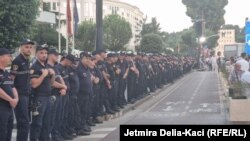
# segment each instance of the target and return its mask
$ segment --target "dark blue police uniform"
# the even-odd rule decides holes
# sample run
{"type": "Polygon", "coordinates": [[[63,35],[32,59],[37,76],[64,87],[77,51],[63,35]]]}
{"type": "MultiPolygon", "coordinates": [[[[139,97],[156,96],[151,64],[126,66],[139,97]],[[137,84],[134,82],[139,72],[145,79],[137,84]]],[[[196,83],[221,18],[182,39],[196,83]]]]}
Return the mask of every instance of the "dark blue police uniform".
{"type": "MultiPolygon", "coordinates": [[[[47,76],[46,76],[41,84],[36,88],[32,88],[32,92],[34,93],[35,101],[40,104],[37,105],[39,105],[38,109],[39,115],[35,116],[32,117],[32,120],[30,132],[30,141],[37,141],[38,139],[44,141],[42,140],[47,140],[49,137],[49,132],[51,117],[51,103],[50,98],[52,89],[51,84],[51,76],[49,75],[47,76]]],[[[36,61],[32,66],[30,70],[34,72],[31,75],[31,79],[34,78],[39,78],[42,74],[42,69],[48,69],[48,67],[46,64],[45,66],[43,65],[38,61],[36,61]]]]}
{"type": "Polygon", "coordinates": [[[69,124],[71,132],[71,133],[75,132],[75,133],[79,131],[81,129],[80,124],[80,111],[79,106],[77,102],[77,95],[79,91],[79,79],[76,70],[76,68],[69,68],[69,82],[70,86],[69,93],[69,124]]]}
{"type": "Polygon", "coordinates": [[[21,53],[20,55],[15,58],[12,63],[11,68],[11,75],[15,76],[14,83],[15,88],[16,88],[19,95],[19,101],[15,109],[15,114],[17,122],[17,141],[27,141],[28,139],[29,127],[30,129],[29,120],[29,97],[31,88],[30,81],[30,65],[29,60],[25,58],[21,53]]]}
{"type": "Polygon", "coordinates": [[[69,77],[68,68],[63,66],[62,64],[57,64],[56,67],[59,72],[59,73],[63,79],[68,89],[67,88],[67,93],[66,95],[61,97],[62,102],[61,103],[61,107],[60,105],[61,110],[62,114],[61,112],[62,117],[60,121],[56,121],[59,123],[55,123],[60,127],[56,127],[61,132],[61,136],[62,136],[66,139],[65,135],[67,134],[68,130],[69,122],[68,124],[69,120],[68,118],[69,114],[69,106],[68,108],[69,102],[69,97],[68,93],[70,88],[69,81],[69,77]]]}
{"type": "MultiPolygon", "coordinates": [[[[62,114],[61,109],[61,102],[62,104],[61,100],[60,89],[54,88],[52,88],[52,90],[51,95],[52,93],[51,101],[52,99],[51,104],[51,121],[49,133],[50,131],[51,135],[53,141],[56,140],[60,140],[58,139],[60,135],[57,131],[56,129],[58,122],[59,121],[60,121],[62,117],[61,112],[62,114]]],[[[62,83],[60,81],[60,77],[61,77],[59,72],[55,66],[51,66],[50,64],[47,64],[48,68],[53,69],[55,73],[55,81],[60,82],[58,83],[62,83]]]]}
{"type": "Polygon", "coordinates": [[[86,67],[81,64],[80,63],[77,69],[77,74],[79,78],[79,84],[80,84],[78,96],[78,102],[80,107],[81,119],[81,126],[82,126],[84,131],[89,132],[88,128],[87,121],[90,116],[90,97],[93,93],[93,84],[91,80],[91,74],[89,68],[86,67]]]}
{"type": "MultiPolygon", "coordinates": [[[[11,141],[13,125],[13,110],[8,101],[6,101],[0,98],[0,140],[3,141],[11,141]]],[[[13,82],[11,79],[10,74],[6,71],[0,69],[0,89],[2,90],[11,97],[14,98],[13,90],[13,82]]]]}

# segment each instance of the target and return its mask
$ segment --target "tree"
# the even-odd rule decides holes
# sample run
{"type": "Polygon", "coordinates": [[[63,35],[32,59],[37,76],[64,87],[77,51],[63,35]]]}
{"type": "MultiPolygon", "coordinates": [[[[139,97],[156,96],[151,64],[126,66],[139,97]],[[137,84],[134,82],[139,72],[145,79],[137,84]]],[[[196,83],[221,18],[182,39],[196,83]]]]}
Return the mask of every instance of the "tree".
{"type": "Polygon", "coordinates": [[[143,36],[141,42],[141,46],[140,51],[148,53],[161,53],[163,50],[163,44],[164,46],[162,39],[159,35],[151,33],[152,34],[147,34],[143,36]]]}
{"type": "Polygon", "coordinates": [[[142,27],[141,36],[152,33],[156,34],[161,35],[161,31],[159,30],[161,30],[160,25],[160,23],[158,23],[156,17],[154,17],[152,18],[150,23],[146,23],[145,24],[146,20],[145,18],[144,23],[142,27]]]}
{"type": "Polygon", "coordinates": [[[182,0],[182,2],[185,6],[186,4],[187,9],[186,13],[192,20],[203,19],[205,20],[206,26],[207,29],[211,30],[216,33],[225,22],[224,17],[225,11],[224,9],[227,4],[228,4],[228,0],[182,0]]]}
{"type": "Polygon", "coordinates": [[[79,48],[80,50],[89,51],[94,51],[95,47],[95,39],[96,31],[96,27],[94,23],[89,21],[85,21],[83,22],[79,25],[77,33],[75,39],[76,48],[79,48]]]}
{"type": "MultiPolygon", "coordinates": [[[[211,49],[217,46],[217,42],[219,38],[219,36],[213,36],[215,37],[211,37],[207,39],[206,40],[204,44],[203,42],[203,47],[211,49]]],[[[206,29],[205,32],[205,38],[207,36],[216,35],[216,33],[210,30],[206,29]]]]}
{"type": "Polygon", "coordinates": [[[110,15],[106,17],[105,16],[103,25],[104,27],[104,44],[105,48],[110,50],[115,51],[125,50],[124,46],[128,43],[132,36],[132,31],[129,22],[128,22],[123,18],[118,15],[110,15]]]}
{"type": "Polygon", "coordinates": [[[14,48],[18,46],[21,40],[28,37],[33,23],[35,20],[38,13],[39,0],[1,0],[0,3],[0,10],[1,8],[0,17],[0,46],[3,47],[10,48],[14,48]]]}
{"type": "MultiPolygon", "coordinates": [[[[50,46],[57,47],[58,45],[58,33],[54,27],[49,24],[43,23],[36,23],[33,28],[33,34],[32,39],[38,43],[39,44],[45,44],[45,43],[49,45],[50,46]]],[[[66,40],[61,34],[61,44],[64,45],[66,44],[66,40]]],[[[65,49],[65,46],[62,46],[62,49],[65,49]]]]}
{"type": "Polygon", "coordinates": [[[186,29],[182,31],[181,36],[183,43],[189,47],[190,48],[198,47],[197,46],[197,45],[195,33],[193,29],[194,28],[188,28],[190,29],[186,29]]]}

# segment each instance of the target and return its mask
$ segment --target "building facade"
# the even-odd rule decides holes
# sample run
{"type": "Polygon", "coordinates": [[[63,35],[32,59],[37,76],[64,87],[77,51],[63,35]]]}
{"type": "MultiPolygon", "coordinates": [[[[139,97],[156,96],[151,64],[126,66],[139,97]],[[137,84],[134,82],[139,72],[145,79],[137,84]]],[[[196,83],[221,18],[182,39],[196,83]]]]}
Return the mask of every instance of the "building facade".
{"type": "Polygon", "coordinates": [[[221,52],[222,57],[224,57],[224,46],[228,44],[232,44],[235,43],[235,30],[233,29],[221,29],[220,31],[219,29],[219,34],[218,45],[215,49],[216,56],[218,52],[221,52]]]}
{"type": "MultiPolygon", "coordinates": [[[[143,18],[144,14],[140,10],[138,7],[129,4],[124,2],[122,2],[119,0],[103,0],[103,18],[108,15],[113,14],[117,14],[122,17],[128,22],[130,23],[132,31],[132,37],[129,43],[126,45],[127,49],[135,51],[135,46],[139,45],[139,41],[136,37],[140,32],[142,30],[143,18]]],[[[91,21],[96,22],[96,0],[77,0],[77,4],[79,19],[79,24],[83,21],[91,21]]],[[[50,11],[56,12],[60,11],[61,15],[60,19],[63,21],[66,21],[66,0],[44,0],[42,1],[48,3],[50,11]]],[[[61,27],[61,31],[60,31],[65,37],[66,35],[66,25],[62,23],[61,27]]],[[[72,8],[73,6],[73,1],[71,1],[71,14],[73,14],[72,8]]]]}

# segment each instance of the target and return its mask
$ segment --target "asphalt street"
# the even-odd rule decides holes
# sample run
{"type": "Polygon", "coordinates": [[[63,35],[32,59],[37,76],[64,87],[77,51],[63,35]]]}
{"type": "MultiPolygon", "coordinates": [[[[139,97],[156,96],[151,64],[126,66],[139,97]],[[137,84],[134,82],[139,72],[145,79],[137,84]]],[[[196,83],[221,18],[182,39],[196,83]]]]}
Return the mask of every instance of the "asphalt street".
{"type": "MultiPolygon", "coordinates": [[[[139,105],[129,108],[133,110],[131,110],[119,117],[111,120],[106,121],[102,124],[98,124],[98,125],[92,128],[93,131],[90,136],[81,136],[73,140],[76,141],[119,141],[119,125],[134,124],[138,124],[142,125],[149,124],[213,124],[228,124],[226,119],[225,112],[223,105],[220,98],[220,86],[218,76],[216,72],[200,71],[202,72],[196,71],[190,73],[178,80],[173,84],[167,85],[162,89],[151,95],[139,105]]],[[[15,137],[15,130],[13,135],[15,137]]]]}

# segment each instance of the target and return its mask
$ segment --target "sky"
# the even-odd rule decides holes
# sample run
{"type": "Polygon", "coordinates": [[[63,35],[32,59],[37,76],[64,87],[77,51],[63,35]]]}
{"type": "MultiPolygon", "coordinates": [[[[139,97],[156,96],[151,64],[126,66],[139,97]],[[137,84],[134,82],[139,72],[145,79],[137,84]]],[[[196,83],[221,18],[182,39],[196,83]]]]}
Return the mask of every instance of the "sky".
{"type": "MultiPolygon", "coordinates": [[[[120,0],[136,6],[137,6],[144,14],[148,16],[148,19],[151,19],[151,17],[156,17],[158,21],[161,25],[161,27],[163,31],[172,32],[177,32],[189,27],[192,25],[191,20],[187,15],[186,17],[186,9],[185,5],[182,4],[181,0],[120,0]]],[[[229,4],[225,7],[226,13],[224,16],[226,23],[227,24],[231,24],[238,25],[241,27],[243,27],[245,23],[245,18],[248,17],[250,18],[250,0],[229,0],[229,4]]]]}

